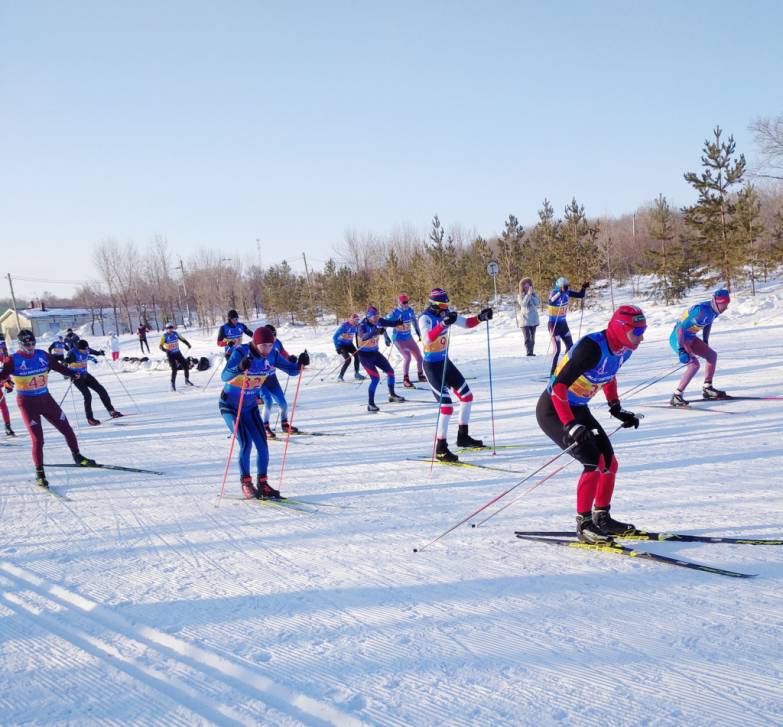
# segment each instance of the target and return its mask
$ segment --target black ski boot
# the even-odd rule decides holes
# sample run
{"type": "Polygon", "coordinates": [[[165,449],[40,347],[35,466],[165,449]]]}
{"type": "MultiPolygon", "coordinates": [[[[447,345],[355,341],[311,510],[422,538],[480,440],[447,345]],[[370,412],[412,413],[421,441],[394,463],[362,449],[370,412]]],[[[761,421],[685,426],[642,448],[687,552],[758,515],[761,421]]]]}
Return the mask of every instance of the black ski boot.
{"type": "Polygon", "coordinates": [[[411,381],[408,375],[404,375],[403,380],[403,384],[404,388],[408,388],[410,389],[415,388],[415,386],[411,381]]]}
{"type": "Polygon", "coordinates": [[[258,475],[257,480],[257,495],[258,499],[266,500],[267,499],[282,499],[279,491],[270,486],[265,475],[258,475]]]}
{"type": "Polygon", "coordinates": [[[635,532],[636,528],[633,524],[620,522],[612,518],[609,511],[611,507],[607,507],[593,509],[592,518],[594,524],[599,530],[607,535],[625,535],[635,532]]]}
{"type": "Polygon", "coordinates": [[[281,427],[282,431],[288,434],[297,434],[301,431],[296,427],[290,424],[289,424],[288,420],[281,420],[281,427]]]}
{"type": "Polygon", "coordinates": [[[684,399],[682,393],[675,391],[671,398],[669,402],[670,406],[677,408],[681,408],[689,406],[689,402],[684,399]]]}
{"type": "Polygon", "coordinates": [[[426,376],[423,372],[419,372],[418,375],[418,382],[421,383],[427,383],[427,380],[426,376]]]}
{"type": "Polygon", "coordinates": [[[458,456],[451,452],[448,448],[446,439],[437,439],[435,455],[436,459],[442,462],[458,462],[458,456]]]}
{"type": "Polygon", "coordinates": [[[47,480],[45,474],[44,469],[45,468],[41,467],[36,469],[36,473],[35,484],[40,487],[44,489],[49,489],[49,484],[47,480]]]}
{"type": "Polygon", "coordinates": [[[264,426],[265,433],[267,438],[274,439],[276,438],[276,434],[275,434],[274,430],[272,430],[269,424],[270,423],[265,423],[264,426]]]}
{"type": "Polygon", "coordinates": [[[703,399],[707,400],[718,399],[724,399],[728,398],[726,391],[715,389],[711,383],[705,383],[703,387],[702,392],[703,399]]]}
{"type": "Polygon", "coordinates": [[[371,413],[376,413],[380,411],[378,406],[373,403],[369,403],[367,406],[367,411],[371,413]]]}
{"type": "Polygon", "coordinates": [[[189,378],[187,379],[185,379],[186,386],[187,385],[195,387],[196,385],[192,382],[191,382],[189,378]]]}
{"type": "Polygon", "coordinates": [[[393,392],[391,392],[388,397],[388,401],[392,403],[401,403],[406,401],[405,398],[393,392]]]}
{"type": "Polygon", "coordinates": [[[459,425],[458,429],[457,446],[463,448],[474,448],[483,447],[483,441],[475,439],[469,436],[468,431],[468,425],[459,425]]]}
{"type": "Polygon", "coordinates": [[[594,523],[592,517],[592,513],[579,513],[576,517],[576,534],[579,541],[584,543],[593,544],[606,544],[614,542],[612,537],[602,532],[594,523]]]}
{"type": "Polygon", "coordinates": [[[246,499],[253,499],[258,498],[258,493],[252,482],[252,478],[251,475],[243,475],[241,478],[241,487],[243,495],[246,499]]]}
{"type": "Polygon", "coordinates": [[[112,410],[110,413],[110,417],[113,419],[122,418],[124,415],[120,412],[116,410],[112,410]]]}
{"type": "Polygon", "coordinates": [[[72,453],[73,459],[76,464],[81,467],[93,467],[97,465],[95,461],[84,456],[78,452],[75,453],[72,453]]]}
{"type": "Polygon", "coordinates": [[[16,436],[10,424],[6,424],[5,426],[5,430],[6,436],[11,437],[12,437],[16,436]]]}

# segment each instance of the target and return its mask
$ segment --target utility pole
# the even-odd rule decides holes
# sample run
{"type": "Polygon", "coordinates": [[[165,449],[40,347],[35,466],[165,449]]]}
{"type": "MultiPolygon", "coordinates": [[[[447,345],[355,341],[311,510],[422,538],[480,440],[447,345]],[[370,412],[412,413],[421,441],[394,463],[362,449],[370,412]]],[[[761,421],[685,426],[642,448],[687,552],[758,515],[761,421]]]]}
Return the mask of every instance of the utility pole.
{"type": "Polygon", "coordinates": [[[14,311],[17,325],[17,333],[21,328],[21,324],[19,318],[17,306],[12,281],[12,276],[8,272],[7,277],[9,284],[13,306],[14,311]]]}
{"type": "MultiPolygon", "coordinates": [[[[188,322],[190,325],[190,313],[189,306],[184,267],[183,262],[181,258],[179,258],[179,266],[175,269],[179,269],[181,273],[182,285],[185,297],[185,301],[186,313],[188,318],[188,322]]],[[[181,302],[180,304],[180,310],[181,308],[181,302]]]]}

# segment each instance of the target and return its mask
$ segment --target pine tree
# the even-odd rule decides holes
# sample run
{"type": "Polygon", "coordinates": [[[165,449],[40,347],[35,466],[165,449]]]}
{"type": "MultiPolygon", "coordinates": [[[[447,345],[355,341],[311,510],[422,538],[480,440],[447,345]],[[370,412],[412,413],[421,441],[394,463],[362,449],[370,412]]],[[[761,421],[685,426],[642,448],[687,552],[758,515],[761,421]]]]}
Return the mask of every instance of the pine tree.
{"type": "Polygon", "coordinates": [[[555,218],[554,209],[548,199],[544,198],[542,207],[538,212],[539,220],[530,234],[531,261],[537,269],[527,273],[533,278],[537,289],[543,291],[549,290],[556,278],[562,274],[561,270],[566,261],[559,256],[557,247],[560,236],[561,221],[555,218]]]}
{"type": "Polygon", "coordinates": [[[687,290],[684,266],[684,257],[682,245],[675,241],[674,216],[665,196],[660,193],[649,213],[648,226],[648,232],[651,238],[658,243],[658,249],[652,248],[646,252],[650,260],[650,271],[657,278],[653,288],[659,295],[663,295],[666,305],[675,300],[679,300],[687,290]]]}
{"type": "Polygon", "coordinates": [[[761,205],[758,194],[753,184],[749,183],[741,189],[737,196],[735,211],[736,234],[740,244],[746,246],[745,256],[750,269],[749,278],[750,276],[752,296],[756,294],[756,277],[759,264],[759,252],[757,244],[758,239],[765,232],[761,218],[761,205]]]}
{"type": "Polygon", "coordinates": [[[446,290],[454,300],[461,299],[458,283],[457,270],[458,256],[452,237],[447,235],[437,215],[435,215],[432,222],[432,228],[429,234],[430,244],[426,246],[426,251],[429,258],[429,265],[430,279],[438,282],[434,284],[446,290]]]}
{"type": "Polygon", "coordinates": [[[708,277],[709,282],[724,280],[728,289],[740,274],[745,261],[744,246],[738,242],[735,232],[734,207],[731,197],[731,188],[742,181],[746,166],[744,154],[734,159],[736,145],[731,134],[726,142],[721,141],[722,130],[718,126],[714,131],[714,141],[705,140],[702,158],[703,173],[686,172],[683,177],[698,193],[698,199],[695,205],[683,208],[684,219],[696,242],[696,250],[702,261],[718,273],[708,277]]]}
{"type": "Polygon", "coordinates": [[[523,226],[519,224],[518,219],[513,215],[509,214],[498,242],[498,259],[500,270],[498,282],[502,291],[515,295],[518,281],[522,274],[525,255],[524,245],[523,241],[525,232],[523,226]]]}

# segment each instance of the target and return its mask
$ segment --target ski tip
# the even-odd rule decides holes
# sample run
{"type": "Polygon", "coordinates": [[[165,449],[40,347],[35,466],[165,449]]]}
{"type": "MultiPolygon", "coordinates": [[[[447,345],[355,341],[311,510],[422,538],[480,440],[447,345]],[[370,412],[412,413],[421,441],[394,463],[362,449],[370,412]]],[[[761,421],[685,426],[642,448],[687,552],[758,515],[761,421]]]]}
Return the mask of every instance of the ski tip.
{"type": "Polygon", "coordinates": [[[413,548],[413,552],[415,553],[419,552],[418,548],[413,548]]]}

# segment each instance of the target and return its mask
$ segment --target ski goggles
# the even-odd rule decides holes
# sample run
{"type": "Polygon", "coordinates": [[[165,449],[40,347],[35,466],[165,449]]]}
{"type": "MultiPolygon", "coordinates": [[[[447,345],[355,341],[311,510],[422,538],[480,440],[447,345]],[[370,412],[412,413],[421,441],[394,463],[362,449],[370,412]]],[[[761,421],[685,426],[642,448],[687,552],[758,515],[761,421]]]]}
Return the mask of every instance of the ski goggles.
{"type": "Polygon", "coordinates": [[[642,327],[636,327],[631,330],[632,333],[636,336],[640,336],[645,333],[646,329],[646,325],[642,327]]]}
{"type": "Polygon", "coordinates": [[[437,308],[442,311],[448,310],[449,306],[449,302],[436,301],[430,300],[429,302],[432,306],[437,308]]]}

